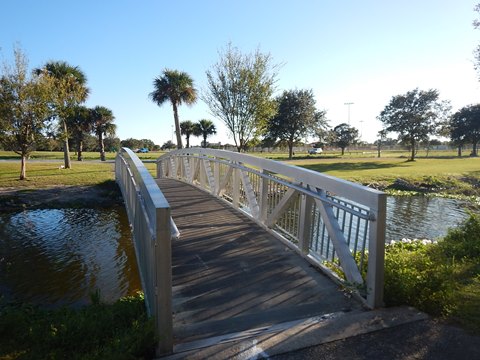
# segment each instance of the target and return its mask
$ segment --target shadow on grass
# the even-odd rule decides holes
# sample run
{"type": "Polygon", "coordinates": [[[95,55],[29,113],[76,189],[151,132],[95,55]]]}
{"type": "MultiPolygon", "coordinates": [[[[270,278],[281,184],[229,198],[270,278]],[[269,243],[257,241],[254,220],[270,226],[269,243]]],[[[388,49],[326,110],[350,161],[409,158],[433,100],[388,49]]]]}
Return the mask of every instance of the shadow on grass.
{"type": "Polygon", "coordinates": [[[340,162],[336,163],[315,164],[307,165],[301,165],[301,167],[319,172],[336,171],[359,171],[363,170],[380,169],[386,169],[398,167],[407,166],[406,162],[404,163],[367,162],[366,162],[340,162]]]}

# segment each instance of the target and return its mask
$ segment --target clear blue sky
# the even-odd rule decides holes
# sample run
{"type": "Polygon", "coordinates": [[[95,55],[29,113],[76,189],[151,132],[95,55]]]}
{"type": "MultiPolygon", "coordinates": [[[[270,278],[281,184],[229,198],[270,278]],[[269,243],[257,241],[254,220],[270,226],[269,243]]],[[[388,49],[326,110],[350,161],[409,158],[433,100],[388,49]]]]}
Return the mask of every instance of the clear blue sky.
{"type": "MultiPolygon", "coordinates": [[[[198,89],[204,89],[206,84],[205,71],[218,61],[218,52],[230,42],[245,52],[252,52],[257,48],[272,55],[274,62],[284,64],[279,73],[278,91],[289,89],[313,89],[319,109],[326,109],[332,127],[348,120],[347,102],[351,102],[350,124],[360,129],[364,140],[373,141],[381,125],[375,118],[394,95],[402,94],[417,87],[421,89],[438,88],[442,99],[451,100],[454,111],[468,104],[480,102],[480,84],[473,66],[473,50],[480,42],[480,30],[473,29],[472,22],[477,14],[472,10],[477,0],[405,0],[401,1],[311,0],[282,1],[274,0],[239,0],[235,1],[205,0],[161,1],[91,0],[75,1],[1,0],[0,46],[3,60],[11,61],[13,45],[18,42],[29,58],[31,67],[38,67],[50,60],[62,60],[79,67],[86,73],[91,93],[86,106],[104,105],[114,112],[120,138],[148,138],[161,145],[172,138],[173,113],[170,104],[159,107],[149,100],[153,79],[166,68],[184,71],[192,76],[198,89]]],[[[191,107],[182,106],[179,110],[181,120],[213,119],[218,129],[218,135],[208,140],[229,142],[224,125],[209,114],[207,106],[200,101],[191,107]]]]}

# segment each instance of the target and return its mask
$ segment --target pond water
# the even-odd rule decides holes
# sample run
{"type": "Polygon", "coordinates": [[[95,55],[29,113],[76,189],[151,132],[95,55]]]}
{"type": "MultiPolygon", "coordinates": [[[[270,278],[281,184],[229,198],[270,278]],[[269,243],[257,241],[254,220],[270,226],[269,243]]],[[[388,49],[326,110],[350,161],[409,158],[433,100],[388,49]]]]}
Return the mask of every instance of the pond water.
{"type": "MultiPolygon", "coordinates": [[[[30,210],[17,213],[0,214],[0,293],[8,299],[30,302],[48,307],[55,307],[66,305],[75,307],[90,303],[90,293],[100,290],[102,300],[110,302],[126,295],[132,294],[141,289],[133,244],[125,210],[121,207],[106,209],[64,209],[30,210]]],[[[424,238],[433,239],[446,234],[447,229],[454,226],[467,217],[463,203],[448,199],[421,197],[389,197],[387,207],[387,242],[404,238],[424,238]]]]}
{"type": "Polygon", "coordinates": [[[123,296],[130,295],[141,289],[134,250],[125,210],[121,207],[110,209],[64,209],[30,210],[17,213],[0,215],[0,293],[8,299],[15,299],[48,307],[58,307],[63,305],[80,306],[90,302],[90,294],[99,289],[102,301],[111,302],[123,296]]]}
{"type": "Polygon", "coordinates": [[[447,234],[448,229],[456,226],[469,216],[465,210],[466,206],[464,202],[450,199],[420,196],[410,196],[394,197],[392,196],[387,198],[387,220],[386,241],[397,240],[404,238],[414,239],[413,238],[434,240],[447,234]]]}

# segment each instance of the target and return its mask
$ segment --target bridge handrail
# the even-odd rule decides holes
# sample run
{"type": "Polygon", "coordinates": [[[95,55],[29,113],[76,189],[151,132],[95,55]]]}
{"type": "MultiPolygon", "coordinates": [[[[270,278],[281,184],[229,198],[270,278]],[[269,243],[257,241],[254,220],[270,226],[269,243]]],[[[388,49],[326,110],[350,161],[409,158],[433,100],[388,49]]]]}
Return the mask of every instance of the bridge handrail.
{"type": "Polygon", "coordinates": [[[123,196],[134,242],[137,261],[148,314],[154,318],[159,339],[157,350],[157,355],[171,353],[173,350],[172,288],[171,249],[171,238],[178,235],[178,231],[171,217],[169,204],[153,178],[136,154],[127,148],[121,148],[115,159],[115,177],[123,196]]]}
{"type": "Polygon", "coordinates": [[[267,159],[222,150],[198,148],[190,148],[172,151],[157,158],[157,177],[171,177],[193,184],[226,201],[236,208],[245,212],[258,223],[281,239],[309,261],[328,271],[324,265],[325,261],[338,265],[345,275],[347,282],[364,288],[363,296],[367,305],[373,308],[383,305],[384,250],[386,211],[386,194],[380,191],[314,171],[267,159]],[[367,273],[365,280],[362,273],[367,273]]]}

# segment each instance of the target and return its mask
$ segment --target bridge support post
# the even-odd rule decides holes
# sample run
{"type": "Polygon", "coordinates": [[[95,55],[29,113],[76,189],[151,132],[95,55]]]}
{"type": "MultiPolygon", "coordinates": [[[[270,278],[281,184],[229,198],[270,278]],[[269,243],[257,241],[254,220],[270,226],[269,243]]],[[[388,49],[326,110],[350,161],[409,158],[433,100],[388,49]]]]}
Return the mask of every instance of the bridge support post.
{"type": "Polygon", "coordinates": [[[310,240],[312,235],[312,231],[313,211],[315,203],[312,197],[305,194],[301,194],[300,213],[299,236],[299,248],[304,255],[307,255],[309,252],[310,240]]]}
{"type": "Polygon", "coordinates": [[[386,194],[380,194],[378,197],[377,207],[373,213],[374,219],[370,221],[369,236],[370,240],[369,245],[368,269],[366,282],[367,284],[367,303],[369,307],[374,308],[383,307],[384,305],[383,297],[384,293],[384,264],[385,242],[386,216],[386,194]]]}
{"type": "Polygon", "coordinates": [[[155,304],[156,308],[155,310],[156,314],[155,319],[159,340],[156,352],[158,356],[172,353],[173,349],[173,329],[172,306],[172,267],[171,244],[171,230],[170,221],[171,217],[169,208],[156,208],[156,222],[157,226],[156,230],[155,249],[155,276],[156,280],[155,295],[156,299],[155,304]]]}

